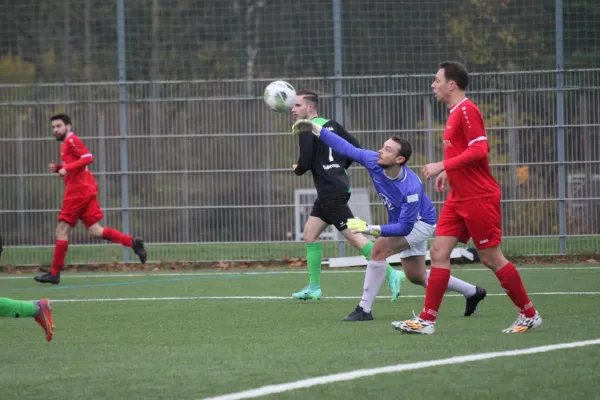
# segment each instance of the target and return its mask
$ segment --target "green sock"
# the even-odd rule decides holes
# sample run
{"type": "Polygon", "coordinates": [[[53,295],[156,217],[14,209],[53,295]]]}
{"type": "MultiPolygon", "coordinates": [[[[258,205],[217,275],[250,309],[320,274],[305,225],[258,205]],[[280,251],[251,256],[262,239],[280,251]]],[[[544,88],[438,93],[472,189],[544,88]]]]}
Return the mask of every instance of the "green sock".
{"type": "MultiPolygon", "coordinates": [[[[368,260],[372,259],[371,258],[372,251],[374,244],[373,242],[369,241],[368,243],[363,246],[360,250],[361,255],[362,255],[368,260]]],[[[386,263],[386,278],[389,282],[390,274],[395,271],[394,270],[389,263],[386,263]]]]}
{"type": "Polygon", "coordinates": [[[309,274],[309,281],[310,285],[320,286],[320,278],[322,258],[322,243],[306,243],[307,251],[307,267],[309,274]]]}
{"type": "Polygon", "coordinates": [[[4,298],[0,297],[0,317],[11,317],[15,318],[22,317],[34,317],[39,313],[39,309],[35,302],[27,301],[23,301],[13,300],[8,298],[4,298]]]}

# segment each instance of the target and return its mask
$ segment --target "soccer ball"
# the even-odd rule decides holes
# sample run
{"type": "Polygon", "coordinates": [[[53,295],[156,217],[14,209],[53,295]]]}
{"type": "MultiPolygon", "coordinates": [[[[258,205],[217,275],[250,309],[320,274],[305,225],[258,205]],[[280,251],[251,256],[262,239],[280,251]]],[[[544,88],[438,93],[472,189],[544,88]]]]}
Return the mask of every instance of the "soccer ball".
{"type": "Polygon", "coordinates": [[[296,96],[296,92],[293,86],[287,82],[283,81],[274,81],[265,88],[264,95],[264,101],[271,110],[281,113],[288,112],[292,109],[295,104],[296,96]]]}

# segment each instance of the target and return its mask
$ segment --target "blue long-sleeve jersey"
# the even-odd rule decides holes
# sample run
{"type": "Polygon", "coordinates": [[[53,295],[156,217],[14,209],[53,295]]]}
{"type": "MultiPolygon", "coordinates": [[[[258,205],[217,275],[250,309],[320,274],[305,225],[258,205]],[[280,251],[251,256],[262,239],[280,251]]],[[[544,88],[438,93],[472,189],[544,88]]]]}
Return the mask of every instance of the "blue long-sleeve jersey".
{"type": "Polygon", "coordinates": [[[436,211],[425,191],[422,183],[418,176],[407,166],[403,166],[399,177],[393,179],[385,175],[383,168],[377,164],[378,153],[370,150],[359,149],[323,127],[320,132],[320,139],[335,151],[361,164],[367,169],[382,203],[386,206],[389,220],[387,225],[381,226],[381,236],[407,236],[411,231],[415,223],[419,220],[431,225],[436,225],[436,211]]]}

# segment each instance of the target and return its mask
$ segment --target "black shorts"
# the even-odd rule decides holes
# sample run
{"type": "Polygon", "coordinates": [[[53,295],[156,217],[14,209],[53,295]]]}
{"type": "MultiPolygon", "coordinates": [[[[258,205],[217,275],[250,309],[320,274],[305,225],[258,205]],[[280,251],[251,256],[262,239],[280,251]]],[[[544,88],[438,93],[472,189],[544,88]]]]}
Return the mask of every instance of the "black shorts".
{"type": "Polygon", "coordinates": [[[328,198],[324,200],[316,199],[310,214],[310,216],[319,218],[328,224],[335,226],[337,230],[341,232],[347,228],[346,221],[354,216],[348,205],[348,202],[350,198],[350,192],[345,195],[340,197],[328,198]]]}

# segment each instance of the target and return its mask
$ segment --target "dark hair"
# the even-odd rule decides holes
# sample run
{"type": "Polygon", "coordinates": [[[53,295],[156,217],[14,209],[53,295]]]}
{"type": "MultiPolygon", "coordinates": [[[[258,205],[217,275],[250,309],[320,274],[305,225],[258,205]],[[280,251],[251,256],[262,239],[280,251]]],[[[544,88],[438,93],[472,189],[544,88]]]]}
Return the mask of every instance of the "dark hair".
{"type": "Polygon", "coordinates": [[[317,106],[319,101],[319,98],[317,93],[309,90],[303,89],[296,91],[296,96],[303,96],[306,100],[310,102],[314,105],[317,106]]]}
{"type": "Polygon", "coordinates": [[[412,154],[412,149],[410,143],[405,139],[399,138],[395,136],[394,136],[389,139],[399,144],[400,148],[397,155],[402,156],[406,159],[405,160],[401,165],[405,165],[409,160],[412,154]]]}
{"type": "Polygon", "coordinates": [[[461,90],[465,90],[467,88],[469,81],[469,75],[467,70],[464,65],[458,62],[452,61],[447,61],[440,63],[439,68],[444,70],[444,74],[446,81],[454,81],[461,90]]]}
{"type": "Polygon", "coordinates": [[[64,114],[60,113],[62,114],[57,114],[52,116],[49,121],[62,120],[65,125],[70,125],[71,123],[71,119],[68,115],[64,114]]]}

